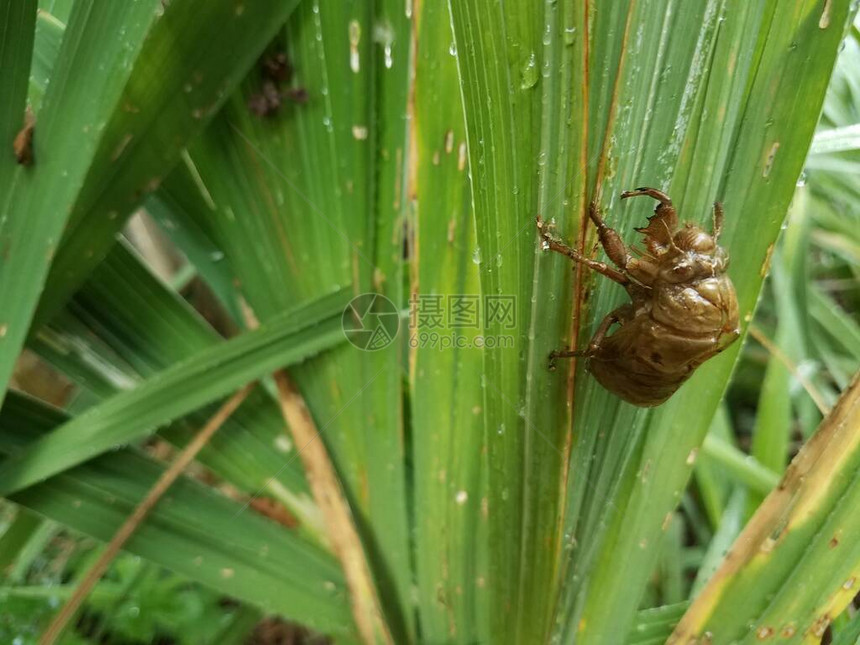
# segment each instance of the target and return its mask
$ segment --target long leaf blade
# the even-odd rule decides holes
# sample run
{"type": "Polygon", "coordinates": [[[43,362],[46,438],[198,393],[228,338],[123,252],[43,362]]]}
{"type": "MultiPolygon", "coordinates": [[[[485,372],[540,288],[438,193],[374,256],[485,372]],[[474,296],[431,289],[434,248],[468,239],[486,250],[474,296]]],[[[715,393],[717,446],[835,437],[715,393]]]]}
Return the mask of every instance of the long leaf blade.
{"type": "MultiPolygon", "coordinates": [[[[154,16],[158,8],[158,18],[145,33],[147,37],[134,58],[124,62],[127,81],[99,124],[100,140],[92,160],[79,166],[87,176],[75,195],[74,204],[36,315],[37,322],[43,322],[56,312],[107,252],[126,219],[145,194],[154,191],[178,159],[182,150],[213,116],[243,78],[269,40],[297,4],[298,0],[262,0],[251,3],[217,0],[202,4],[189,0],[178,0],[168,3],[139,1],[135,4],[149,4],[154,16]]],[[[137,24],[130,16],[113,27],[120,35],[133,30],[137,24]]],[[[48,93],[58,81],[52,77],[48,93]]],[[[86,37],[101,40],[97,32],[86,37]]],[[[74,12],[83,12],[78,2],[74,12]]],[[[108,78],[111,72],[98,72],[108,78]]],[[[96,3],[99,12],[104,3],[96,3]]]]}
{"type": "MultiPolygon", "coordinates": [[[[14,362],[22,346],[53,255],[64,225],[102,138],[104,124],[115,109],[130,68],[156,15],[156,0],[116,3],[95,3],[90,0],[81,0],[76,5],[59,57],[59,63],[39,113],[33,137],[33,166],[17,170],[11,182],[4,182],[4,202],[0,210],[0,233],[7,242],[0,258],[0,313],[0,392],[5,392],[14,362]]],[[[24,110],[21,104],[10,107],[24,110]]],[[[32,22],[24,28],[33,29],[32,22]]]]}
{"type": "Polygon", "coordinates": [[[785,639],[794,636],[821,637],[830,621],[846,607],[856,594],[860,571],[860,543],[855,539],[860,523],[856,510],[860,496],[860,380],[856,378],[813,437],[793,460],[779,486],[766,499],[734,544],[720,567],[687,611],[669,642],[685,642],[709,632],[713,643],[754,642],[779,634],[785,639]]]}
{"type": "MultiPolygon", "coordinates": [[[[398,310],[403,309],[402,256],[406,202],[404,197],[405,123],[388,115],[404,113],[410,68],[409,25],[402,4],[336,3],[303,3],[270,48],[285,57],[293,69],[292,80],[280,82],[284,93],[300,91],[308,98],[303,102],[285,101],[278,110],[261,116],[248,107],[259,97],[265,77],[251,75],[189,152],[185,165],[207,199],[171,213],[183,229],[194,233],[198,242],[214,244],[237,277],[232,286],[259,319],[265,322],[292,302],[301,302],[329,285],[354,284],[355,295],[375,292],[387,296],[398,310]]],[[[403,423],[403,344],[395,341],[376,352],[367,352],[345,345],[316,362],[310,369],[299,367],[292,373],[322,433],[350,497],[359,528],[380,525],[388,528],[379,535],[364,534],[365,548],[374,562],[380,588],[395,632],[411,633],[410,591],[412,583],[406,506],[405,443],[403,423]]],[[[174,191],[181,182],[168,180],[166,204],[179,201],[174,191]]],[[[207,266],[207,274],[224,282],[207,266]]]]}
{"type": "Polygon", "coordinates": [[[304,360],[340,342],[343,338],[340,315],[346,303],[346,294],[342,289],[283,315],[258,329],[196,354],[188,360],[166,369],[132,390],[118,394],[70,421],[26,450],[0,465],[0,491],[5,495],[24,488],[114,447],[130,442],[221,397],[245,383],[264,376],[281,367],[304,360]]]}
{"type": "MultiPolygon", "coordinates": [[[[61,313],[30,340],[29,347],[64,373],[98,402],[127,389],[171,366],[192,358],[196,353],[220,344],[223,340],[180,297],[150,273],[124,244],[117,244],[61,313]]],[[[319,513],[312,501],[299,461],[294,456],[297,448],[284,431],[283,417],[269,394],[257,388],[204,448],[197,460],[244,492],[275,498],[285,506],[316,539],[324,541],[319,513]]],[[[205,408],[160,431],[161,436],[176,445],[184,445],[193,435],[193,426],[199,426],[209,417],[205,408]]]]}
{"type": "MultiPolygon", "coordinates": [[[[343,578],[335,558],[273,523],[185,477],[177,482],[127,544],[125,549],[232,596],[301,621],[327,633],[351,634],[352,625],[343,578]]],[[[124,449],[94,459],[11,496],[14,502],[103,541],[109,539],[162,472],[164,467],[133,449],[124,449]]],[[[64,422],[64,414],[14,393],[8,397],[0,414],[0,454],[14,453],[64,422]]]]}

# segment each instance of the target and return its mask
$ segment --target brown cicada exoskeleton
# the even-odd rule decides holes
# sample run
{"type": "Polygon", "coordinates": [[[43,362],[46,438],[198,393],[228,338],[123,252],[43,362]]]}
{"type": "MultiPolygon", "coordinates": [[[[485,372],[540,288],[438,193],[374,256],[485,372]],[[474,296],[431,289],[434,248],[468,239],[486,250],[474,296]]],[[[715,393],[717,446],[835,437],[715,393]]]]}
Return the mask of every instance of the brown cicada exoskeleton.
{"type": "Polygon", "coordinates": [[[734,287],[726,272],[729,259],[725,250],[718,245],[723,216],[721,203],[714,203],[714,229],[711,235],[689,222],[679,229],[676,212],[668,196],[652,187],[622,193],[621,199],[648,194],[659,202],[647,227],[635,229],[643,234],[647,252],[635,258],[616,232],[603,222],[596,203],[592,203],[589,214],[597,229],[600,241],[609,258],[618,268],[585,257],[550,234],[539,216],[537,222],[544,247],[560,253],[591,268],[625,287],[631,300],[603,318],[586,350],[551,352],[551,368],[557,358],[580,356],[587,358],[587,367],[602,386],[630,403],[640,406],[656,406],[667,400],[699,365],[727,347],[739,337],[738,305],[734,287]],[[614,324],[620,325],[612,334],[607,334],[614,324]]]}

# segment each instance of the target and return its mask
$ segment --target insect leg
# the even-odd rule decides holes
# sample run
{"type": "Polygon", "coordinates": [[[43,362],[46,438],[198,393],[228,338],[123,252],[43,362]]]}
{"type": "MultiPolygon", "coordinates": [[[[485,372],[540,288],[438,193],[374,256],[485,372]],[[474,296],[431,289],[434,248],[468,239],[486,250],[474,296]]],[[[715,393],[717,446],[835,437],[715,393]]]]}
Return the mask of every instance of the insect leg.
{"type": "Polygon", "coordinates": [[[583,350],[556,350],[550,353],[549,358],[549,369],[554,370],[556,366],[556,360],[559,358],[588,357],[592,356],[599,351],[602,342],[612,325],[619,322],[625,322],[629,320],[633,317],[633,310],[631,305],[626,304],[617,308],[605,316],[599,325],[587,349],[583,350]]]}
{"type": "Polygon", "coordinates": [[[719,202],[714,202],[713,213],[713,233],[714,243],[716,244],[721,233],[722,229],[724,213],[722,204],[719,202]]]}
{"type": "Polygon", "coordinates": [[[583,264],[614,281],[620,284],[625,285],[629,284],[629,278],[619,271],[602,262],[595,261],[582,255],[575,249],[567,245],[544,230],[545,223],[539,215],[537,218],[537,226],[541,237],[546,248],[564,255],[575,261],[583,264]]]}
{"type": "Polygon", "coordinates": [[[600,215],[598,206],[596,202],[591,202],[589,210],[589,215],[598,230],[598,234],[601,244],[611,261],[623,271],[627,269],[628,263],[632,259],[629,251],[619,234],[613,229],[607,226],[600,215]]]}
{"type": "Polygon", "coordinates": [[[628,304],[620,306],[605,316],[599,325],[588,347],[587,354],[592,355],[598,351],[610,327],[616,323],[629,321],[634,315],[632,306],[628,304]]]}
{"type": "Polygon", "coordinates": [[[663,245],[670,245],[677,226],[677,214],[671,199],[663,192],[654,188],[641,187],[631,191],[625,191],[620,194],[622,200],[638,196],[650,196],[659,202],[654,212],[655,214],[649,218],[649,226],[634,229],[653,241],[663,245]]]}
{"type": "Polygon", "coordinates": [[[626,199],[631,197],[647,195],[659,201],[663,206],[674,209],[671,199],[664,193],[658,189],[646,187],[639,187],[632,191],[625,191],[621,193],[621,199],[626,199]]]}
{"type": "Polygon", "coordinates": [[[585,357],[589,355],[587,350],[554,350],[549,354],[548,361],[548,369],[551,371],[555,371],[557,364],[557,359],[562,358],[585,357]]]}

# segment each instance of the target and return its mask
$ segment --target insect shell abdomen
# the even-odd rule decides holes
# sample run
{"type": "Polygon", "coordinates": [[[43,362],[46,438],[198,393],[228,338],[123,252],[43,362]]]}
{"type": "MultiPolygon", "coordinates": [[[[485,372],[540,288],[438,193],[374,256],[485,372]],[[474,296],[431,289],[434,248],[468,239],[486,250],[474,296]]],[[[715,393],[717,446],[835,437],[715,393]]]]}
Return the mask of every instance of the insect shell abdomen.
{"type": "Polygon", "coordinates": [[[617,329],[615,333],[605,338],[599,350],[589,359],[588,369],[601,385],[621,398],[635,405],[651,407],[661,404],[673,394],[688,377],[694,368],[690,363],[690,348],[686,340],[678,335],[676,331],[665,327],[652,319],[646,312],[617,329]]]}
{"type": "Polygon", "coordinates": [[[632,404],[642,407],[653,407],[661,404],[671,397],[688,377],[690,372],[680,372],[660,373],[646,369],[641,372],[631,370],[641,366],[631,365],[630,357],[609,358],[598,355],[589,359],[588,370],[603,387],[617,396],[632,404]]]}
{"type": "Polygon", "coordinates": [[[634,405],[649,407],[662,404],[688,379],[700,364],[720,351],[720,339],[730,325],[737,325],[737,310],[731,283],[724,275],[684,284],[659,284],[654,287],[649,305],[632,320],[618,328],[615,333],[605,338],[598,352],[589,360],[588,369],[603,387],[634,405]]]}

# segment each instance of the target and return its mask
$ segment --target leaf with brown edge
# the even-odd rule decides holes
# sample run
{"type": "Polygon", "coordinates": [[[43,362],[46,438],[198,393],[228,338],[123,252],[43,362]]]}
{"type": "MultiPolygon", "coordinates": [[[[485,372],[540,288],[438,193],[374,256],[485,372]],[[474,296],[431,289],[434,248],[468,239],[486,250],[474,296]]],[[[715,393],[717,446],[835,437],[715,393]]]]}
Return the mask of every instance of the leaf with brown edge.
{"type": "Polygon", "coordinates": [[[860,541],[854,538],[860,530],[860,517],[856,512],[860,496],[860,377],[856,377],[814,435],[793,460],[779,485],[765,500],[737,540],[720,567],[690,607],[673,633],[669,643],[698,642],[707,632],[715,645],[768,634],[820,636],[831,620],[845,609],[855,594],[860,568],[860,541]]]}

